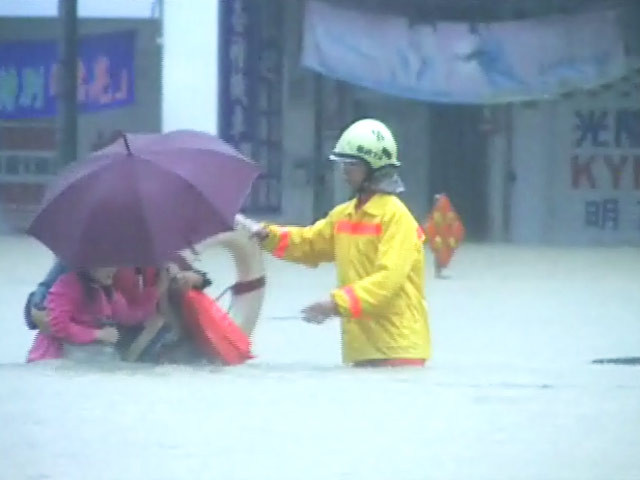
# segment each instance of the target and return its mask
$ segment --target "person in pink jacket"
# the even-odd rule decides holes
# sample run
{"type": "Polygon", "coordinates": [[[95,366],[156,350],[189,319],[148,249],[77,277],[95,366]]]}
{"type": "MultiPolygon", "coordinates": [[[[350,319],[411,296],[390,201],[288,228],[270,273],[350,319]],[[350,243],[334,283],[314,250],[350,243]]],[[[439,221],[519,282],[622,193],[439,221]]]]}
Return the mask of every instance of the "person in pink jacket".
{"type": "Polygon", "coordinates": [[[49,319],[49,327],[47,332],[40,331],[36,336],[33,345],[28,354],[27,362],[63,358],[64,344],[90,344],[96,342],[115,344],[118,340],[118,331],[113,325],[119,324],[127,326],[140,325],[155,314],[159,298],[166,293],[169,283],[169,277],[163,273],[155,285],[144,288],[135,304],[128,303],[124,296],[117,289],[113,288],[113,278],[117,268],[95,268],[88,271],[72,271],[61,276],[52,287],[47,297],[46,303],[49,319]]]}

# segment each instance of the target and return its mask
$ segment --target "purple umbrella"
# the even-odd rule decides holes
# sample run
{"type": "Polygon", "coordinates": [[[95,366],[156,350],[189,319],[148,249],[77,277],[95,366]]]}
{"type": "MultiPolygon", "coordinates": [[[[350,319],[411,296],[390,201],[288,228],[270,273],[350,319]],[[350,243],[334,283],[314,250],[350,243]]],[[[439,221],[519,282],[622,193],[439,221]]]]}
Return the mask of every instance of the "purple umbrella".
{"type": "Polygon", "coordinates": [[[46,245],[68,265],[74,268],[108,266],[157,265],[169,260],[176,252],[218,233],[232,229],[234,220],[259,172],[258,167],[218,137],[195,131],[183,130],[162,134],[137,134],[125,135],[113,144],[89,156],[87,160],[65,169],[47,192],[42,205],[27,231],[46,245]]]}

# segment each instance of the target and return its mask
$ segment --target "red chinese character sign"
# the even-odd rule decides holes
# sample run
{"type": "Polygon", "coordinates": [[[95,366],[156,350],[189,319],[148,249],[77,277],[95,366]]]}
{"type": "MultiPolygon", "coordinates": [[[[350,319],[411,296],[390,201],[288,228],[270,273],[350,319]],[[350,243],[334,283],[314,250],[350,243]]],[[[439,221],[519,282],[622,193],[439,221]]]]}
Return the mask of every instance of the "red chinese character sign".
{"type": "Polygon", "coordinates": [[[454,208],[450,200],[446,194],[436,195],[436,202],[423,227],[426,234],[427,241],[435,257],[436,269],[438,275],[442,269],[448,266],[455,252],[463,240],[465,235],[465,230],[461,220],[454,208]]]}

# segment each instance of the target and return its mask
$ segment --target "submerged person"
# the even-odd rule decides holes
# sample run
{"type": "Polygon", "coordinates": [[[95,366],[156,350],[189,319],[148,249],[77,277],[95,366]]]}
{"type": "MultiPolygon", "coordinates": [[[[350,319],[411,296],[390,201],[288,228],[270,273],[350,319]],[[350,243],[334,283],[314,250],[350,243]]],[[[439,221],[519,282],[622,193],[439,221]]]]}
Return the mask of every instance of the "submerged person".
{"type": "Polygon", "coordinates": [[[338,285],[325,300],[312,304],[303,310],[304,320],[319,324],[334,316],[342,317],[342,362],[356,366],[423,366],[431,354],[430,334],[424,288],[425,268],[423,231],[404,203],[396,196],[405,189],[398,173],[397,145],[391,132],[381,121],[365,119],[354,123],[342,133],[330,158],[341,165],[346,181],[353,190],[355,198],[334,208],[326,217],[307,227],[260,224],[239,215],[238,222],[263,241],[263,247],[279,258],[313,267],[322,262],[336,262],[338,285]]]}
{"type": "Polygon", "coordinates": [[[139,303],[135,305],[130,304],[118,290],[113,287],[113,280],[117,267],[107,267],[85,270],[70,271],[57,278],[45,300],[47,315],[47,330],[42,330],[37,333],[27,358],[27,362],[63,358],[65,344],[85,345],[99,343],[115,345],[120,337],[116,325],[132,326],[141,324],[152,317],[156,311],[156,306],[159,299],[167,290],[169,283],[169,275],[161,275],[159,282],[154,286],[145,288],[139,303]]]}
{"type": "MultiPolygon", "coordinates": [[[[169,276],[169,295],[163,293],[167,288],[163,288],[150,306],[149,294],[158,288],[161,269],[152,267],[146,268],[121,267],[114,272],[105,293],[114,291],[124,299],[129,309],[134,312],[145,311],[147,318],[134,322],[117,322],[106,330],[117,338],[112,342],[113,336],[107,338],[107,343],[115,344],[120,355],[127,357],[127,351],[145,327],[145,320],[159,324],[159,328],[155,331],[152,345],[145,345],[145,351],[138,354],[132,360],[159,363],[172,360],[177,350],[184,352],[188,350],[193,352],[193,348],[187,348],[192,342],[181,328],[178,309],[179,293],[192,288],[197,289],[207,288],[211,283],[205,273],[191,268],[183,259],[176,259],[179,265],[171,265],[169,276]]],[[[54,334],[57,326],[51,327],[52,313],[47,307],[47,301],[50,289],[69,270],[57,259],[53,266],[34,292],[29,295],[25,307],[25,320],[30,328],[39,329],[41,333],[54,334]]]]}
{"type": "Polygon", "coordinates": [[[36,289],[28,295],[24,308],[24,318],[28,328],[32,330],[48,330],[48,325],[45,308],[45,303],[48,293],[53,285],[60,276],[68,272],[67,268],[59,259],[55,259],[54,263],[41,282],[37,285],[36,289]]]}
{"type": "MultiPolygon", "coordinates": [[[[184,327],[182,304],[184,294],[190,290],[204,290],[213,283],[203,271],[193,269],[186,261],[180,261],[181,265],[188,270],[181,270],[175,263],[166,267],[171,280],[166,294],[158,300],[158,313],[143,329],[125,330],[128,338],[119,344],[124,360],[158,364],[162,363],[185,364],[199,363],[217,359],[208,358],[198,347],[192,333],[184,327]]],[[[139,303],[142,292],[138,285],[154,284],[158,277],[156,268],[148,268],[134,273],[131,269],[124,269],[118,272],[115,281],[116,288],[123,293],[131,304],[139,303]]]]}

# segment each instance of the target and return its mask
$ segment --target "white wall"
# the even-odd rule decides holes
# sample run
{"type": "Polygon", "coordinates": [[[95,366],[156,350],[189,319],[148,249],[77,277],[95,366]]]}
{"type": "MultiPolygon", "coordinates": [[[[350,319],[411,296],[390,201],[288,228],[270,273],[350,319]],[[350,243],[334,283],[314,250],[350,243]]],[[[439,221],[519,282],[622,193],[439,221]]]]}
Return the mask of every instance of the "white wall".
{"type": "Polygon", "coordinates": [[[504,240],[506,219],[504,205],[507,186],[508,164],[508,132],[503,128],[489,137],[487,147],[488,151],[486,164],[488,171],[487,175],[488,189],[488,236],[489,240],[499,242],[504,240]]]}
{"type": "Polygon", "coordinates": [[[162,113],[162,130],[167,131],[186,128],[201,130],[215,135],[218,131],[218,37],[219,0],[164,0],[163,16],[162,113]]]}
{"type": "Polygon", "coordinates": [[[549,193],[546,183],[546,176],[549,160],[555,157],[553,145],[547,140],[553,131],[553,125],[549,123],[550,115],[550,103],[543,103],[533,107],[514,106],[513,147],[513,166],[516,178],[513,187],[513,193],[511,207],[510,239],[516,243],[541,242],[545,240],[546,218],[547,213],[546,198],[549,193]]]}
{"type": "Polygon", "coordinates": [[[541,103],[534,107],[516,107],[514,111],[514,162],[517,178],[514,188],[511,215],[511,240],[520,243],[544,243],[607,245],[640,245],[640,144],[631,145],[625,135],[620,144],[616,144],[616,115],[625,110],[636,111],[635,139],[640,142],[640,80],[636,77],[633,81],[622,83],[607,91],[589,94],[581,94],[553,102],[541,103]],[[591,168],[586,168],[575,185],[572,159],[578,155],[581,165],[593,158],[591,168]],[[618,226],[614,227],[611,217],[605,217],[604,208],[613,206],[616,201],[618,206],[618,226]],[[619,184],[614,184],[612,175],[617,167],[621,167],[619,184]],[[591,219],[600,225],[587,223],[587,208],[592,212],[591,219]],[[588,134],[585,141],[578,147],[578,141],[582,133],[588,134]],[[581,124],[590,128],[581,128],[577,113],[587,120],[581,124]]]}
{"type": "Polygon", "coordinates": [[[398,145],[398,155],[402,165],[398,171],[406,187],[406,192],[401,196],[418,221],[422,223],[426,218],[428,213],[432,206],[432,193],[428,182],[429,174],[430,131],[428,109],[427,105],[421,102],[405,101],[399,101],[397,106],[390,115],[389,124],[395,134],[398,145]]]}

